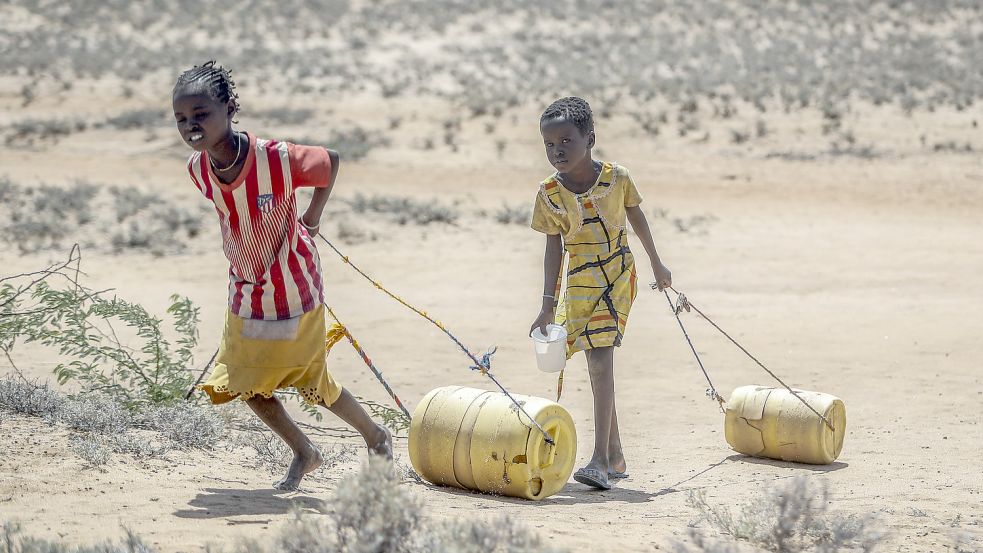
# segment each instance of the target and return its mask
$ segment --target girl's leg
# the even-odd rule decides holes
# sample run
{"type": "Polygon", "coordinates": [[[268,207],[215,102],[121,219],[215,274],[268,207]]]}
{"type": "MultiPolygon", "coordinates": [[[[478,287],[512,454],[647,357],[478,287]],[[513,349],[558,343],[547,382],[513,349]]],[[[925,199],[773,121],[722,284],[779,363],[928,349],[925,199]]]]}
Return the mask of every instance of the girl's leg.
{"type": "Polygon", "coordinates": [[[609,470],[612,472],[624,473],[627,469],[621,443],[616,404],[616,400],[612,397],[612,413],[611,426],[608,447],[609,470]]]}
{"type": "Polygon", "coordinates": [[[255,396],[245,401],[257,416],[281,438],[293,451],[294,457],[285,477],[273,484],[275,489],[292,490],[297,488],[303,476],[319,467],[322,463],[323,459],[320,452],[291,418],[280,401],[276,397],[266,398],[259,396],[255,396]]]}
{"type": "Polygon", "coordinates": [[[609,446],[614,425],[614,397],[615,393],[613,371],[613,346],[587,350],[588,369],[590,376],[593,395],[594,411],[595,443],[592,457],[587,467],[597,469],[601,474],[606,475],[609,469],[609,446]]]}
{"type": "Polygon", "coordinates": [[[322,403],[321,405],[325,407],[359,432],[365,441],[370,453],[382,455],[389,459],[393,457],[391,435],[387,428],[374,422],[368,414],[347,389],[343,389],[341,394],[337,400],[329,406],[322,403]]]}

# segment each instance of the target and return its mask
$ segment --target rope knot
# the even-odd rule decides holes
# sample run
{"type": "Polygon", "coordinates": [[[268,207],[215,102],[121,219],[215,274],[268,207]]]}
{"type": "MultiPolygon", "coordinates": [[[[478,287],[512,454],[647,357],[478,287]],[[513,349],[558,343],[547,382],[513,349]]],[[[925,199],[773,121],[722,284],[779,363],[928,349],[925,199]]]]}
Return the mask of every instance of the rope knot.
{"type": "Polygon", "coordinates": [[[716,401],[722,405],[726,403],[723,397],[719,395],[719,394],[715,389],[711,387],[706,389],[705,394],[708,398],[716,401]]]}
{"type": "Polygon", "coordinates": [[[675,312],[678,316],[684,309],[687,313],[691,311],[691,305],[687,298],[682,292],[678,293],[677,302],[675,308],[675,312]]]}
{"type": "Polygon", "coordinates": [[[486,353],[482,355],[481,359],[477,361],[478,365],[472,365],[468,368],[472,370],[476,370],[480,371],[482,375],[487,375],[491,368],[491,363],[492,357],[497,350],[497,346],[491,346],[486,353]]]}

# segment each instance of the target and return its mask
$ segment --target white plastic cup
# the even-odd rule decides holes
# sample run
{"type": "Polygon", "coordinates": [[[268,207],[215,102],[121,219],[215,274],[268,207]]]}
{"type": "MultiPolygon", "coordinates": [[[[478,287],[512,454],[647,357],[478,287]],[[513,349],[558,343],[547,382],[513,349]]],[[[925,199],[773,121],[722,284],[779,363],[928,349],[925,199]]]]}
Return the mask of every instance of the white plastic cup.
{"type": "Polygon", "coordinates": [[[534,344],[538,369],[541,371],[551,373],[558,372],[564,369],[566,361],[566,345],[567,333],[564,326],[549,323],[546,327],[546,335],[541,331],[539,327],[535,328],[531,334],[534,344]]]}

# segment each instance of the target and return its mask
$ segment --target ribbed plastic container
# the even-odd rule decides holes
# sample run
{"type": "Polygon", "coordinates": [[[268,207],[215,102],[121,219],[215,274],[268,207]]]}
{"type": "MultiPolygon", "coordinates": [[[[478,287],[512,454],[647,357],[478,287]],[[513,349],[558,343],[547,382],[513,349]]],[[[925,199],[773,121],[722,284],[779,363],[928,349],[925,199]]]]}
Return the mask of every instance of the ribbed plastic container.
{"type": "Polygon", "coordinates": [[[829,464],[836,460],[842,449],[846,424],[845,404],[838,398],[825,393],[795,390],[797,394],[818,412],[823,414],[833,425],[833,431],[811,410],[785,388],[766,387],[750,385],[736,388],[726,404],[725,435],[727,442],[735,451],[748,455],[811,464],[829,464]]]}
{"type": "Polygon", "coordinates": [[[556,443],[552,446],[546,442],[542,433],[515,406],[504,394],[466,387],[448,386],[433,390],[419,403],[414,412],[409,432],[409,453],[413,467],[420,476],[431,483],[540,501],[561,490],[571,477],[575,461],[577,444],[576,432],[572,418],[562,406],[550,400],[531,396],[513,395],[531,417],[541,425],[556,443]]]}

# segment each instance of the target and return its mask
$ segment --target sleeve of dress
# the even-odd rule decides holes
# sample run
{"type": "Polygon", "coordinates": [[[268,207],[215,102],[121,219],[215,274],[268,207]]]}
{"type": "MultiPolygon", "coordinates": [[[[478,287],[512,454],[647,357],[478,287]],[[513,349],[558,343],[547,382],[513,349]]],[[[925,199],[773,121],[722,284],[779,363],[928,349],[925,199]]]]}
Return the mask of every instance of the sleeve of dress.
{"type": "Polygon", "coordinates": [[[643,200],[632,178],[627,169],[621,168],[623,172],[625,201],[624,203],[625,207],[637,207],[643,200]]]}
{"type": "Polygon", "coordinates": [[[292,182],[294,189],[307,186],[312,187],[325,188],[329,186],[331,178],[332,166],[330,157],[326,149],[322,147],[288,144],[288,154],[292,182]]]}
{"type": "Polygon", "coordinates": [[[541,193],[537,193],[532,217],[531,228],[539,232],[549,235],[558,235],[562,233],[557,219],[558,215],[550,209],[541,193]]]}

